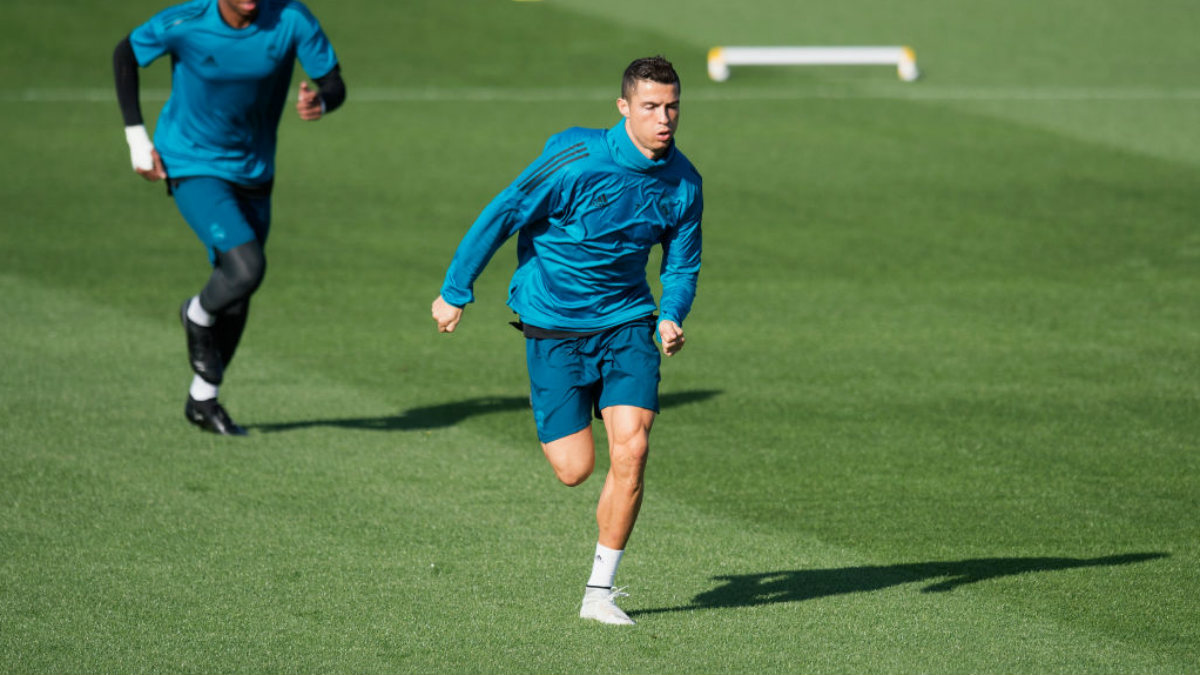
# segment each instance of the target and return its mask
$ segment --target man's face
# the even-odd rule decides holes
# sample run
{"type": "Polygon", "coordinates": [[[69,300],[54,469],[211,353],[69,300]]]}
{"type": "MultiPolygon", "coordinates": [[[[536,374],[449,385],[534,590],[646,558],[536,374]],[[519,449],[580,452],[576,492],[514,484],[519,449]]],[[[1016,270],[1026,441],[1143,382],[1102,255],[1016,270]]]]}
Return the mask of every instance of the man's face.
{"type": "Polygon", "coordinates": [[[245,27],[254,21],[258,13],[258,0],[219,0],[219,8],[223,17],[227,23],[236,28],[245,27]]]}
{"type": "Polygon", "coordinates": [[[669,149],[678,124],[680,108],[678,84],[665,84],[649,80],[638,80],[632,93],[626,98],[621,98],[617,100],[618,109],[626,119],[626,127],[631,139],[643,154],[651,159],[660,158],[669,149]]]}

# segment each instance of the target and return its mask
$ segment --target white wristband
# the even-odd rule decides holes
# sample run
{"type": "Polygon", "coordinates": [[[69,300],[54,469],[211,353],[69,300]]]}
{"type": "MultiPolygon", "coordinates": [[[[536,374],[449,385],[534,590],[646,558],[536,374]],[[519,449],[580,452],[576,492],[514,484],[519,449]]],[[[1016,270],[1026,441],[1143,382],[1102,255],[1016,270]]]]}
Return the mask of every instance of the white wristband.
{"type": "Polygon", "coordinates": [[[144,125],[125,126],[126,141],[129,147],[132,166],[136,170],[151,170],[155,167],[152,153],[154,147],[144,125]]]}

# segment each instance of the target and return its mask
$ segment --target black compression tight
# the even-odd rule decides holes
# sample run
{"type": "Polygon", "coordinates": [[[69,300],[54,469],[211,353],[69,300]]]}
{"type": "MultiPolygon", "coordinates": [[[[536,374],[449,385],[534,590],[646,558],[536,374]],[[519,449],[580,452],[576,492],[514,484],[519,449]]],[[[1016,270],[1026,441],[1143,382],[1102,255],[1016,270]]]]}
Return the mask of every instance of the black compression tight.
{"type": "Polygon", "coordinates": [[[238,246],[226,252],[217,252],[215,266],[209,280],[200,295],[201,307],[218,317],[213,332],[224,367],[228,367],[238,346],[248,318],[251,296],[261,283],[265,273],[265,260],[261,244],[255,240],[238,246]]]}
{"type": "Polygon", "coordinates": [[[240,303],[247,303],[262,282],[266,268],[266,261],[261,244],[256,241],[251,241],[224,252],[218,251],[212,274],[200,294],[200,305],[210,313],[219,315],[227,313],[240,303]]]}

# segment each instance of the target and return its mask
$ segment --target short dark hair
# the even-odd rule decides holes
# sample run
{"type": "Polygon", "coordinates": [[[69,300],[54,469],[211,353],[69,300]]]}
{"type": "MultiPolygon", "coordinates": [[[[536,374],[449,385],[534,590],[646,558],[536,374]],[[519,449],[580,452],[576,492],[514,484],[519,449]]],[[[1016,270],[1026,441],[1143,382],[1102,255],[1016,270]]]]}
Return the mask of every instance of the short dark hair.
{"type": "Polygon", "coordinates": [[[662,55],[640,58],[629,64],[624,73],[621,86],[621,98],[629,99],[636,88],[636,83],[641,80],[648,80],[663,84],[673,84],[680,87],[680,80],[672,64],[662,55]]]}

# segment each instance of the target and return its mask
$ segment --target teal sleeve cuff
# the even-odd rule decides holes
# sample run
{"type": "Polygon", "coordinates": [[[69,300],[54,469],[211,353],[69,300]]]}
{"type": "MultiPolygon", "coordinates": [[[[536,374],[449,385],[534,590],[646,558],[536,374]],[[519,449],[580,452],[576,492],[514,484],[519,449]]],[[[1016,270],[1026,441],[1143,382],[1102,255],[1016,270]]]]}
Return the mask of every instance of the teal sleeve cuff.
{"type": "Polygon", "coordinates": [[[675,317],[668,313],[662,313],[658,318],[655,327],[655,335],[660,344],[662,341],[662,337],[658,325],[663,321],[672,321],[682,329],[682,322],[675,317]]]}
{"type": "Polygon", "coordinates": [[[444,285],[440,292],[442,299],[446,302],[455,307],[462,308],[474,301],[474,296],[470,291],[464,292],[444,285]]]}

